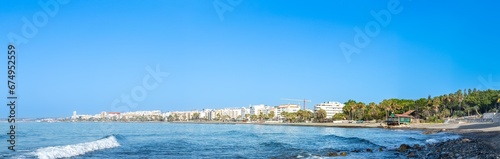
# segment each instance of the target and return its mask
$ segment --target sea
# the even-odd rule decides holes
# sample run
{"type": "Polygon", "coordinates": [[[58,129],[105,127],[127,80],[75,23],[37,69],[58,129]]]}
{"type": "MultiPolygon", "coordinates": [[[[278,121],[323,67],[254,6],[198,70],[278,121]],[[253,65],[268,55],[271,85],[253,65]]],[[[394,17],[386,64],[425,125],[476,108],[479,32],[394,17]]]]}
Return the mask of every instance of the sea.
{"type": "Polygon", "coordinates": [[[329,158],[328,154],[332,152],[347,152],[348,158],[400,158],[396,150],[402,143],[411,145],[418,144],[422,145],[459,138],[456,134],[441,133],[424,135],[421,130],[408,130],[373,128],[350,128],[274,125],[244,124],[204,124],[148,122],[142,123],[100,122],[57,122],[53,123],[33,122],[22,122],[16,124],[16,138],[15,153],[7,148],[11,145],[7,141],[9,136],[5,134],[9,131],[9,123],[0,123],[0,131],[4,132],[0,137],[0,158],[35,158],[44,159],[67,158],[75,159],[130,158],[151,158],[155,159],[172,158],[272,158],[329,158]],[[365,150],[372,149],[374,154],[365,150]],[[381,153],[378,148],[384,148],[381,153]]]}

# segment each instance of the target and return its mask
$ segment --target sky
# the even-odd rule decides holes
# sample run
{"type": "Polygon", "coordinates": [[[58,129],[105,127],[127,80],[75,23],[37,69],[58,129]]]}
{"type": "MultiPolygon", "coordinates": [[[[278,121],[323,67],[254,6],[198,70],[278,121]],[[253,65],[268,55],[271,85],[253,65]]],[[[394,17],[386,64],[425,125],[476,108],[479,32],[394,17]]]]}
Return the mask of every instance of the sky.
{"type": "MultiPolygon", "coordinates": [[[[350,99],[365,102],[378,102],[390,98],[418,99],[422,97],[442,95],[468,88],[489,89],[500,89],[500,29],[498,2],[469,0],[454,2],[395,0],[368,1],[358,0],[273,0],[152,0],[148,1],[132,0],[20,0],[5,0],[0,2],[0,42],[6,51],[8,43],[16,46],[17,57],[16,74],[18,103],[16,116],[27,118],[50,117],[70,117],[75,110],[80,114],[95,114],[104,111],[123,111],[150,110],[172,111],[177,110],[200,110],[206,108],[242,107],[256,104],[277,105],[297,102],[282,100],[282,98],[309,99],[308,107],[322,102],[333,101],[345,102],[350,99]]],[[[7,86],[0,88],[4,95],[3,102],[7,102],[7,86]]],[[[0,114],[8,115],[8,107],[0,109],[0,114]]],[[[7,67],[2,67],[1,71],[7,72],[7,67]]]]}

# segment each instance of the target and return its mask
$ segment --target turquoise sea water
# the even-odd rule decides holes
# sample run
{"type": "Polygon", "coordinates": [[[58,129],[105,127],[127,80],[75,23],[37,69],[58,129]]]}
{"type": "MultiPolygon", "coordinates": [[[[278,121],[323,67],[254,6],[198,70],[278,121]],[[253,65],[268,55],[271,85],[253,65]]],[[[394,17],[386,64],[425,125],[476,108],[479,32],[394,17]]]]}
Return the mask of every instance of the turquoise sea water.
{"type": "Polygon", "coordinates": [[[373,128],[345,128],[289,126],[255,125],[247,124],[184,124],[162,123],[42,123],[28,122],[16,124],[16,153],[8,151],[7,135],[8,127],[7,123],[0,123],[0,130],[6,135],[1,135],[0,152],[0,158],[73,158],[77,159],[92,158],[327,158],[329,152],[347,151],[349,158],[393,158],[398,157],[392,150],[404,143],[412,145],[436,142],[459,137],[455,135],[443,133],[424,135],[418,130],[393,130],[373,128]],[[375,153],[365,152],[367,148],[373,149],[375,153]],[[377,152],[380,147],[385,147],[384,152],[377,152]],[[361,152],[350,152],[354,150],[364,150],[361,152]]]}

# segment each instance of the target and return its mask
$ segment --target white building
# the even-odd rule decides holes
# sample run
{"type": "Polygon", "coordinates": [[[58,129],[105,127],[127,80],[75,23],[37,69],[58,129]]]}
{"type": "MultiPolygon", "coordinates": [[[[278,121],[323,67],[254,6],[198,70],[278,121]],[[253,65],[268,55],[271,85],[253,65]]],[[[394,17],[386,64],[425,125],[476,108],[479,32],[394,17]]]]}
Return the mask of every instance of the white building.
{"type": "Polygon", "coordinates": [[[264,104],[259,104],[261,105],[254,105],[249,107],[250,111],[250,115],[259,115],[261,112],[264,113],[263,111],[267,108],[266,107],[264,104]]]}
{"type": "Polygon", "coordinates": [[[207,120],[213,120],[217,119],[217,112],[215,110],[211,110],[207,112],[207,120]]]}
{"type": "Polygon", "coordinates": [[[78,118],[77,113],[76,111],[73,111],[72,120],[74,120],[78,118]]]}
{"type": "Polygon", "coordinates": [[[328,118],[332,118],[335,114],[344,112],[343,111],[343,107],[346,106],[342,103],[338,102],[326,102],[318,104],[314,107],[315,111],[317,111],[321,109],[325,110],[327,115],[326,117],[328,118]]]}
{"type": "Polygon", "coordinates": [[[240,117],[241,117],[241,108],[225,108],[223,109],[217,110],[218,113],[220,113],[220,115],[222,118],[227,117],[229,117],[229,119],[236,119],[240,117]]]}
{"type": "Polygon", "coordinates": [[[246,118],[245,117],[247,113],[250,117],[251,113],[250,115],[250,109],[243,107],[241,109],[241,114],[242,118],[246,118]]]}
{"type": "Polygon", "coordinates": [[[293,113],[298,112],[299,109],[300,111],[300,106],[296,104],[283,104],[278,106],[274,109],[276,110],[275,112],[275,116],[279,117],[277,118],[282,118],[281,113],[284,112],[293,113]]]}

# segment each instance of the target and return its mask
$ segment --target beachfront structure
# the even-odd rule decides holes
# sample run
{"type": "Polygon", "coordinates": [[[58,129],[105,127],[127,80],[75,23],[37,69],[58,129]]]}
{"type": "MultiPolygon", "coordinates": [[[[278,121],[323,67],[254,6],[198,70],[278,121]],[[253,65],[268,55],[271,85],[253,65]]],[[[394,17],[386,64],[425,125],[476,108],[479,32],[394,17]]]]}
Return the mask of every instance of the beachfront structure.
{"type": "Polygon", "coordinates": [[[245,117],[247,113],[250,117],[251,113],[250,115],[250,109],[248,108],[242,107],[241,110],[241,117],[244,118],[245,118],[245,117]]]}
{"type": "Polygon", "coordinates": [[[217,114],[215,110],[209,110],[207,113],[207,120],[213,120],[217,119],[217,114]]]}
{"type": "Polygon", "coordinates": [[[240,117],[241,117],[242,113],[241,115],[241,108],[223,108],[225,109],[220,109],[221,117],[229,117],[229,119],[236,119],[240,117]]]}
{"type": "Polygon", "coordinates": [[[330,102],[326,102],[318,104],[314,107],[314,110],[317,111],[321,109],[325,110],[327,115],[326,114],[326,118],[332,118],[335,114],[339,113],[343,113],[343,107],[346,106],[342,103],[338,102],[334,102],[328,101],[330,102]]]}
{"type": "Polygon", "coordinates": [[[73,120],[77,119],[77,112],[75,111],[73,111],[73,114],[71,118],[73,120]]]}
{"type": "Polygon", "coordinates": [[[394,114],[392,113],[390,117],[386,120],[387,125],[397,125],[406,124],[410,124],[412,121],[413,116],[410,114],[414,113],[414,110],[410,110],[402,114],[394,114]]]}
{"type": "Polygon", "coordinates": [[[143,111],[127,112],[123,113],[123,115],[134,116],[148,116],[157,115],[161,115],[161,111],[159,110],[155,110],[153,111],[143,111]]]}
{"type": "MultiPolygon", "coordinates": [[[[194,116],[195,113],[200,113],[197,111],[173,111],[175,112],[170,112],[170,114],[173,118],[174,116],[174,120],[185,121],[192,120],[194,116]]],[[[168,116],[167,117],[168,119],[168,116]]]]}
{"type": "Polygon", "coordinates": [[[260,113],[264,113],[263,111],[265,110],[267,106],[263,105],[265,104],[261,104],[259,105],[254,105],[249,107],[250,111],[250,115],[259,115],[260,113]]]}
{"type": "Polygon", "coordinates": [[[155,120],[163,118],[163,115],[160,110],[154,110],[152,111],[142,111],[128,112],[120,113],[119,118],[119,119],[123,119],[127,120],[130,119],[140,119],[151,120],[155,120]]]}
{"type": "Polygon", "coordinates": [[[298,112],[299,109],[300,111],[300,106],[297,104],[284,104],[280,105],[276,107],[275,108],[276,112],[275,110],[275,116],[279,118],[280,119],[282,118],[281,113],[284,112],[293,113],[298,112]]]}

